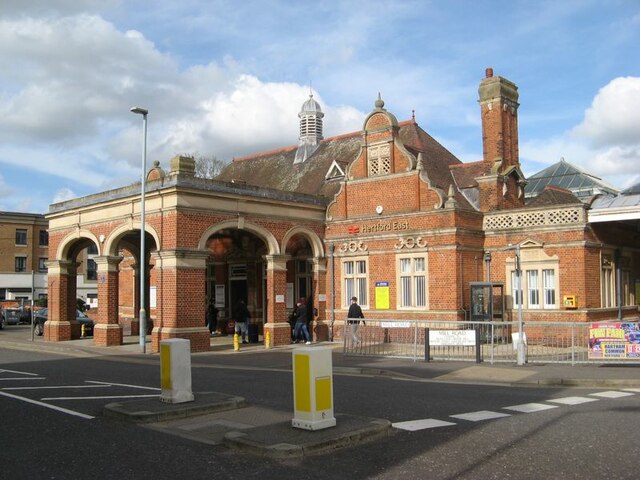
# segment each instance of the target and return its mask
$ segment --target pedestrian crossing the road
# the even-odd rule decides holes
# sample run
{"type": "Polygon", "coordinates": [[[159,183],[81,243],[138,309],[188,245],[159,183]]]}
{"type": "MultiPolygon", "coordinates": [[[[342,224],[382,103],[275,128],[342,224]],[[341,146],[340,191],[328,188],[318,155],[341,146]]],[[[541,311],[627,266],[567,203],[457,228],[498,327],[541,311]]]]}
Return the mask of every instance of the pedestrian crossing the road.
{"type": "MultiPolygon", "coordinates": [[[[473,422],[479,422],[512,416],[514,414],[526,414],[539,412],[559,408],[563,406],[572,406],[599,401],[602,399],[615,399],[632,396],[640,392],[640,388],[628,388],[630,389],[605,391],[592,393],[587,396],[573,396],[557,398],[551,398],[543,402],[534,402],[502,407],[500,410],[506,410],[513,413],[506,413],[499,411],[484,410],[450,415],[449,418],[452,419],[473,422]]],[[[457,422],[448,421],[432,418],[427,419],[421,419],[398,422],[392,424],[393,428],[409,431],[414,431],[444,427],[457,425],[457,422]]]]}

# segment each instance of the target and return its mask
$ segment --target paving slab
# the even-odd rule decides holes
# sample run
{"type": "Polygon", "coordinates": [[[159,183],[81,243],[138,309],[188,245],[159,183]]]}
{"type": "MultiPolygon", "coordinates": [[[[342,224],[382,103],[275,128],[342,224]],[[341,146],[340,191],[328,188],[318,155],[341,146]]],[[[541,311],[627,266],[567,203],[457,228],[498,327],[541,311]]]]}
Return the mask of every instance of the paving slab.
{"type": "Polygon", "coordinates": [[[147,423],[164,421],[179,418],[184,418],[216,412],[240,408],[247,405],[243,397],[229,395],[215,392],[194,393],[194,401],[179,403],[169,403],[161,401],[160,397],[109,403],[104,408],[105,416],[117,418],[137,423],[147,423]]]}
{"type": "Polygon", "coordinates": [[[328,452],[334,450],[347,447],[392,434],[391,422],[381,419],[341,414],[335,414],[336,426],[314,431],[305,430],[293,427],[290,420],[266,426],[228,432],[224,437],[224,442],[227,447],[254,454],[274,458],[286,458],[299,457],[328,452]]]}

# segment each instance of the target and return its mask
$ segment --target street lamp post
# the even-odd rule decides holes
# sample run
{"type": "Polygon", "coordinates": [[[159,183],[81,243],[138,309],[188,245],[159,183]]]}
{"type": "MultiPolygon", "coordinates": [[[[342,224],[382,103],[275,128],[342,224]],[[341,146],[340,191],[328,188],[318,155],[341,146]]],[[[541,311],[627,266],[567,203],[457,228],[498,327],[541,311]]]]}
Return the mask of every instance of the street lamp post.
{"type": "Polygon", "coordinates": [[[515,270],[517,278],[517,282],[516,287],[517,291],[514,296],[518,304],[518,337],[516,345],[516,355],[517,365],[524,365],[526,362],[526,350],[524,338],[522,313],[523,305],[522,276],[520,243],[515,246],[509,246],[503,250],[515,250],[516,261],[515,266],[515,270]]]}
{"type": "Polygon", "coordinates": [[[147,121],[148,110],[140,107],[134,107],[130,109],[131,113],[142,115],[143,119],[142,165],[141,176],[141,191],[140,214],[140,251],[139,266],[140,288],[139,332],[139,339],[142,353],[146,353],[146,313],[145,304],[146,278],[145,280],[146,270],[145,237],[145,201],[146,179],[147,121]]]}
{"type": "Polygon", "coordinates": [[[526,357],[524,340],[523,323],[522,315],[523,301],[522,280],[521,257],[520,244],[516,245],[516,271],[517,277],[518,301],[518,331],[519,329],[517,348],[517,365],[524,365],[526,362],[526,357]]]}

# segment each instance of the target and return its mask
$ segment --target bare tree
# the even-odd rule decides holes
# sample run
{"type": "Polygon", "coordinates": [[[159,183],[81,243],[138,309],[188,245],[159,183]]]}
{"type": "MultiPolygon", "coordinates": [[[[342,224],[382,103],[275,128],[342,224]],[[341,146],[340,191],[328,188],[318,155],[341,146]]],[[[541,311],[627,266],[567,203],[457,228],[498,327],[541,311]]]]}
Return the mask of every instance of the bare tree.
{"type": "Polygon", "coordinates": [[[227,162],[217,158],[215,155],[202,155],[198,153],[188,155],[195,159],[195,176],[201,178],[213,178],[219,174],[222,169],[226,166],[227,162]]]}

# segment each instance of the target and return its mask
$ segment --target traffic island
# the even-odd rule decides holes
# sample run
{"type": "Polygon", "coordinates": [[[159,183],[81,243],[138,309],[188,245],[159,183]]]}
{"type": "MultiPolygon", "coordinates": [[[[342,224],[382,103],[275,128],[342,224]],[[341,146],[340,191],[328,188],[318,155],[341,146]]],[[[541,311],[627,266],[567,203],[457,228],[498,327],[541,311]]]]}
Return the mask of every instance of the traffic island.
{"type": "Polygon", "coordinates": [[[168,403],[160,401],[160,395],[148,398],[107,404],[104,408],[105,416],[119,419],[136,423],[148,423],[165,421],[237,409],[245,407],[246,403],[244,397],[234,396],[214,392],[194,394],[194,400],[186,403],[168,403]]]}
{"type": "Polygon", "coordinates": [[[225,434],[223,443],[229,448],[257,455],[280,459],[307,456],[353,446],[361,443],[392,434],[391,422],[387,420],[368,417],[338,414],[336,426],[320,430],[311,431],[292,427],[291,422],[282,422],[265,426],[257,427],[241,431],[232,431],[225,434]]]}

